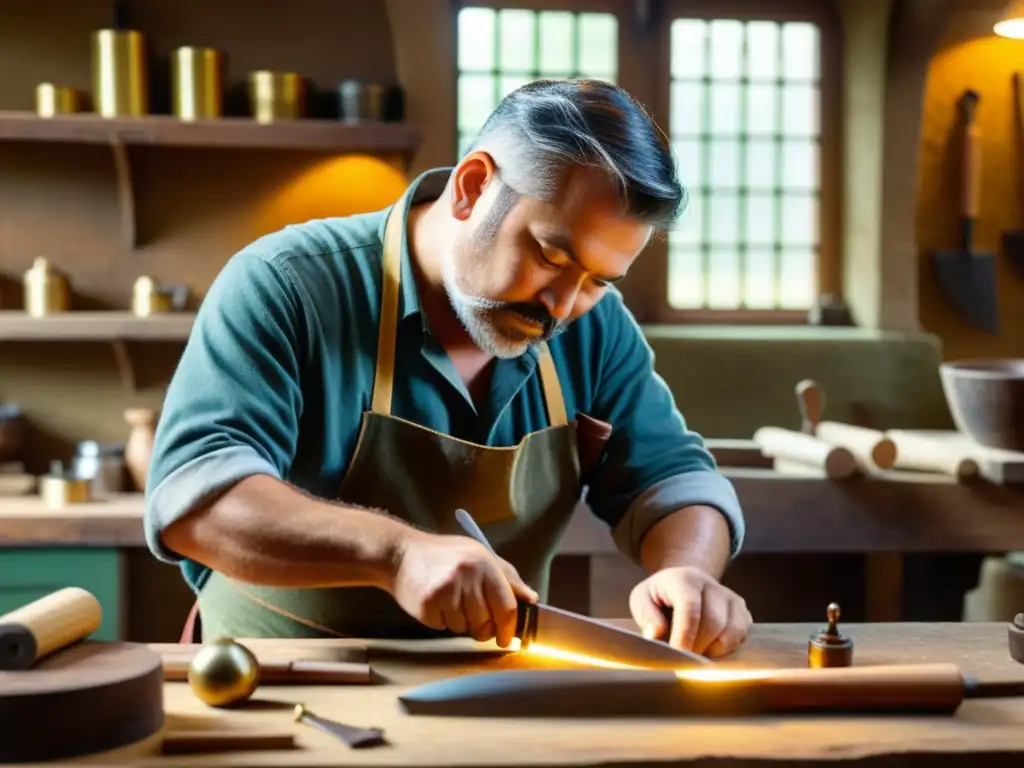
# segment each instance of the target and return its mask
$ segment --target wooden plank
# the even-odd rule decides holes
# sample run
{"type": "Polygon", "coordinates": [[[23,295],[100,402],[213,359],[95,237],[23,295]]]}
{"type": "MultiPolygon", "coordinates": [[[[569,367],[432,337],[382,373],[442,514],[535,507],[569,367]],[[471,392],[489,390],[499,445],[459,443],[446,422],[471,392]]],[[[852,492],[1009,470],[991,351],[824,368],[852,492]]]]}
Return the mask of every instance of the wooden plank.
{"type": "MultiPolygon", "coordinates": [[[[721,472],[733,482],[748,521],[744,553],[1001,552],[1024,549],[1024,491],[986,484],[960,484],[939,476],[894,472],[830,482],[810,470],[806,476],[781,474],[768,470],[725,467],[721,472]]],[[[91,545],[108,546],[145,546],[142,526],[143,496],[128,493],[110,501],[78,505],[59,511],[46,511],[36,496],[0,498],[0,546],[91,545]]],[[[564,537],[559,554],[570,555],[617,554],[608,527],[581,504],[564,537]]]]}
{"type": "Polygon", "coordinates": [[[161,314],[140,318],[127,311],[71,311],[40,318],[31,317],[18,310],[2,310],[0,314],[0,341],[108,341],[119,340],[180,341],[187,340],[195,319],[195,313],[181,312],[161,314]]]}
{"type": "Polygon", "coordinates": [[[75,114],[43,119],[31,112],[0,111],[0,140],[64,142],[108,145],[115,143],[199,148],[312,150],[340,152],[412,153],[422,141],[421,130],[409,124],[372,121],[352,123],[323,119],[304,119],[261,124],[247,118],[226,117],[221,119],[186,122],[169,115],[149,115],[138,118],[103,118],[93,114],[75,114]]]}
{"type": "MultiPolygon", "coordinates": [[[[572,663],[526,654],[496,654],[494,646],[457,640],[426,643],[367,641],[367,659],[383,682],[379,686],[269,687],[257,691],[252,706],[218,712],[219,727],[276,731],[290,714],[288,706],[274,707],[274,702],[304,702],[313,713],[360,727],[383,727],[389,746],[381,749],[348,750],[322,731],[299,725],[295,729],[298,750],[260,753],[261,765],[345,765],[482,766],[681,765],[837,765],[860,759],[871,765],[923,764],[944,756],[943,765],[1000,767],[1019,764],[1024,750],[1024,698],[967,701],[956,716],[796,717],[691,718],[687,719],[627,718],[608,720],[409,717],[397,705],[395,697],[417,684],[469,673],[510,668],[568,666],[572,663]]],[[[953,663],[983,681],[1018,681],[1024,679],[1024,668],[1009,657],[1004,624],[847,624],[841,629],[853,639],[856,665],[937,662],[953,663]]],[[[727,668],[806,667],[806,639],[820,627],[811,624],[755,625],[749,639],[736,656],[720,663],[727,668]]],[[[165,709],[172,724],[210,715],[184,683],[165,684],[165,709]]],[[[341,647],[346,641],[297,639],[288,645],[295,656],[341,647]]],[[[229,761],[222,755],[190,757],[191,766],[241,763],[246,756],[229,761]]],[[[169,766],[171,758],[157,759],[144,764],[169,766]]],[[[614,623],[633,628],[629,621],[614,623]]]]}

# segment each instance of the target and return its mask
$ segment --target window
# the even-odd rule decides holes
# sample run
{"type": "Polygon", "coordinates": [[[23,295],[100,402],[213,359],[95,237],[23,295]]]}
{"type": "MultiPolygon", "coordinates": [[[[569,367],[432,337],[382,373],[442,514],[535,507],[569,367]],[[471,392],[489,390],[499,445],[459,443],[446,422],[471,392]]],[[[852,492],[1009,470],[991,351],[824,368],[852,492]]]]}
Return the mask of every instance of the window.
{"type": "Polygon", "coordinates": [[[776,10],[757,0],[660,0],[656,5],[623,0],[467,0],[457,12],[457,153],[460,158],[500,98],[516,87],[540,77],[596,77],[619,83],[645,104],[670,137],[690,203],[677,227],[667,238],[655,238],[619,288],[640,322],[801,323],[824,292],[841,297],[837,184],[838,22],[829,5],[816,0],[789,0],[776,10]]]}
{"type": "Polygon", "coordinates": [[[457,89],[458,157],[462,156],[490,113],[507,93],[533,80],[542,79],[586,77],[616,82],[618,60],[618,20],[613,14],[605,13],[482,7],[474,6],[461,8],[458,13],[457,42],[457,89]]]}
{"type": "Polygon", "coordinates": [[[806,21],[784,22],[752,20],[676,18],[671,21],[669,128],[681,175],[690,193],[690,207],[669,242],[668,302],[674,309],[808,309],[817,298],[820,126],[819,27],[806,21]]]}

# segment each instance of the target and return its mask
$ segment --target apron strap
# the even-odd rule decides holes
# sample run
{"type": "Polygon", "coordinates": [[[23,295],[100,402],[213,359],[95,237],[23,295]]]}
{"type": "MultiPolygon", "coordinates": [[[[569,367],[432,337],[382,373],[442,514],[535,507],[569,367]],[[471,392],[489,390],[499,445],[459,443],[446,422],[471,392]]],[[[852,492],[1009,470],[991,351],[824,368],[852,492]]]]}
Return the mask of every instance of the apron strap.
{"type": "MultiPolygon", "coordinates": [[[[405,216],[408,203],[408,194],[404,194],[392,208],[386,223],[382,264],[382,295],[375,377],[372,397],[371,410],[376,414],[390,415],[394,383],[399,294],[401,275],[401,254],[405,216]]],[[[563,395],[557,372],[547,344],[543,342],[540,346],[539,367],[544,397],[550,425],[560,427],[568,424],[563,395]]]]}
{"type": "Polygon", "coordinates": [[[540,346],[540,356],[538,362],[544,398],[551,427],[560,427],[568,424],[563,394],[555,365],[548,346],[546,342],[542,342],[540,346]]]}
{"type": "Polygon", "coordinates": [[[404,194],[393,207],[387,219],[383,248],[382,270],[382,296],[375,378],[371,406],[373,412],[384,415],[390,415],[394,380],[399,293],[401,274],[401,256],[403,227],[409,194],[404,194]]]}

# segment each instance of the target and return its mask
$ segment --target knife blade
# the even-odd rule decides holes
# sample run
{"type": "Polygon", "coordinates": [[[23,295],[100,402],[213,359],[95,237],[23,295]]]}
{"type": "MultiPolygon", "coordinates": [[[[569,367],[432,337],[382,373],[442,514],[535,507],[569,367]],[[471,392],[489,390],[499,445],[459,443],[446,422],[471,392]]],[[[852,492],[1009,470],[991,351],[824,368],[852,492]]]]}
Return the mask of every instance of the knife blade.
{"type": "MultiPolygon", "coordinates": [[[[663,641],[646,638],[638,634],[583,615],[541,603],[519,602],[516,634],[523,650],[534,644],[570,653],[633,666],[660,669],[680,669],[700,665],[712,665],[711,660],[696,653],[675,647],[663,641]]],[[[493,552],[493,548],[468,512],[457,508],[454,516],[466,533],[493,552]]]]}

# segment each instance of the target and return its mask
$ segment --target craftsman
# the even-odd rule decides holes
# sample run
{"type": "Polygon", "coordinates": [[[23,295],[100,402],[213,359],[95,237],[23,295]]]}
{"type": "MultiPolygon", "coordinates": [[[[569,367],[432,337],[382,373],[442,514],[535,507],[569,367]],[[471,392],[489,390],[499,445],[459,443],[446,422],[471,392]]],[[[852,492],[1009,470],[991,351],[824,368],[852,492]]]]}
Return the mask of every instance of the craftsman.
{"type": "Polygon", "coordinates": [[[424,172],[392,208],[373,213],[310,221],[262,237],[232,257],[210,287],[166,395],[147,480],[146,532],[155,556],[179,564],[195,593],[203,637],[408,637],[462,634],[508,646],[514,635],[517,598],[533,601],[546,597],[550,562],[583,491],[592,512],[609,525],[618,548],[650,574],[631,591],[630,611],[643,632],[714,658],[741,645],[752,621],[744,600],[719,582],[742,542],[745,524],[735,493],[696,434],[688,430],[654,364],[651,350],[615,288],[654,234],[674,224],[686,200],[665,137],[639,104],[613,85],[594,81],[551,81],[526,85],[502,100],[458,166],[424,172]],[[469,511],[501,558],[464,534],[453,519],[456,508],[469,511]]]}

